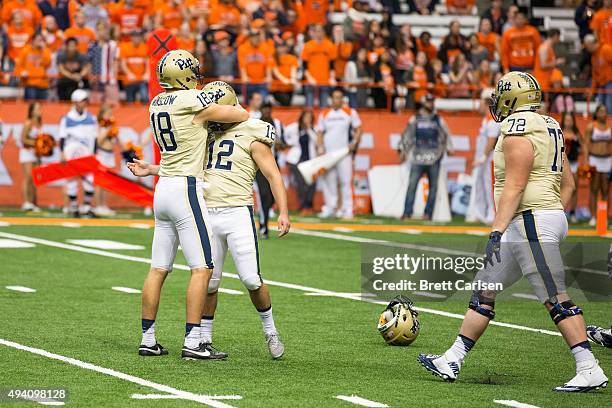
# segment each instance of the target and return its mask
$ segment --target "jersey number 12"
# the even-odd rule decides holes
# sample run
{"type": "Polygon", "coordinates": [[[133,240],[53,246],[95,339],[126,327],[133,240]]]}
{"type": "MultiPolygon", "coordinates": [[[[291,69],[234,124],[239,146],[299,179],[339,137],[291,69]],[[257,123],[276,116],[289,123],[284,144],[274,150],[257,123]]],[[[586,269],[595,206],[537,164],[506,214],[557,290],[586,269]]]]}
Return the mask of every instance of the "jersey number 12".
{"type": "Polygon", "coordinates": [[[176,142],[174,133],[172,129],[172,124],[170,118],[170,114],[167,112],[151,113],[150,121],[157,144],[162,152],[166,151],[167,152],[175,151],[178,147],[176,142]]]}

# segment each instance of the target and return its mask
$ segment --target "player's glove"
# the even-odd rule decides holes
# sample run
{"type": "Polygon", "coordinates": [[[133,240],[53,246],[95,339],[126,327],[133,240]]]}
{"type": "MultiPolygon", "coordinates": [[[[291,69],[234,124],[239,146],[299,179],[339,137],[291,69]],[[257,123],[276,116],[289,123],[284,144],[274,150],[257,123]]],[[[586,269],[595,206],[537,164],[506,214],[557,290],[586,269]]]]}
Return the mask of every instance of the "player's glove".
{"type": "Polygon", "coordinates": [[[489,238],[486,249],[486,253],[484,261],[485,261],[485,266],[488,262],[493,267],[493,254],[499,264],[501,261],[500,249],[502,233],[498,231],[494,231],[490,233],[489,238]]]}

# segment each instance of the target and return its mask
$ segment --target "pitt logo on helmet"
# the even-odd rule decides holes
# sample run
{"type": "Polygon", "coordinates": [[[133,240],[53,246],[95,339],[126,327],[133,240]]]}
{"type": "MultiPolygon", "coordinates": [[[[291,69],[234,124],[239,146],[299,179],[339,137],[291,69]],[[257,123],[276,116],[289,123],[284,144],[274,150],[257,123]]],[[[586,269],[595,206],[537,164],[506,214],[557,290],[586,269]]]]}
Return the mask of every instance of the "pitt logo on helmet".
{"type": "Polygon", "coordinates": [[[161,87],[167,89],[194,89],[202,79],[203,77],[200,73],[199,61],[189,52],[185,50],[172,50],[165,54],[159,61],[157,69],[158,80],[161,87]]]}
{"type": "Polygon", "coordinates": [[[387,344],[401,346],[406,346],[412,343],[418,336],[420,329],[420,325],[417,317],[418,313],[413,307],[412,301],[403,295],[399,295],[394,298],[387,306],[380,316],[377,328],[383,337],[387,344]]]}
{"type": "Polygon", "coordinates": [[[513,113],[521,111],[536,111],[540,106],[542,98],[542,93],[540,85],[534,77],[528,73],[512,71],[503,76],[498,82],[496,92],[492,95],[489,108],[492,115],[495,121],[501,122],[513,113]]]}

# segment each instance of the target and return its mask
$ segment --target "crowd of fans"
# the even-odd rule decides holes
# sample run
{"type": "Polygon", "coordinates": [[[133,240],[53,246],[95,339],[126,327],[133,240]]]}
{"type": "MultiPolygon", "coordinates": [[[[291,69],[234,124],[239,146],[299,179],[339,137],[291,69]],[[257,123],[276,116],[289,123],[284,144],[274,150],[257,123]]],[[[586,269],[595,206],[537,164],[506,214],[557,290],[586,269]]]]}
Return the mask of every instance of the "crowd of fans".
{"type": "MultiPolygon", "coordinates": [[[[25,87],[25,99],[68,99],[76,88],[91,89],[93,97],[116,103],[123,89],[126,101],[148,101],[147,84],[149,78],[147,36],[152,29],[163,27],[174,31],[179,48],[190,50],[199,59],[202,74],[232,82],[242,93],[272,95],[278,104],[289,105],[295,92],[303,93],[307,105],[327,105],[330,90],[339,85],[345,87],[352,107],[365,107],[370,96],[376,108],[412,107],[428,92],[438,97],[470,97],[495,84],[498,77],[507,70],[527,70],[533,72],[547,91],[562,88],[564,59],[555,56],[555,46],[561,37],[558,29],[550,29],[543,41],[540,32],[530,22],[525,10],[501,0],[487,2],[490,7],[478,11],[473,0],[445,0],[448,14],[462,15],[480,13],[479,29],[467,36],[462,34],[460,21],[454,19],[438,48],[432,42],[432,35],[426,30],[415,36],[410,25],[394,25],[392,15],[400,11],[400,0],[373,1],[307,0],[122,0],[117,2],[102,0],[2,0],[0,56],[2,64],[1,84],[25,87]],[[346,11],[344,23],[334,25],[327,19],[331,11],[346,11]],[[372,11],[380,13],[383,20],[372,19],[372,11]]],[[[576,21],[587,52],[592,58],[593,88],[612,88],[612,0],[586,0],[576,10],[576,21]]],[[[411,13],[434,14],[437,0],[412,0],[407,2],[411,13]]]]}

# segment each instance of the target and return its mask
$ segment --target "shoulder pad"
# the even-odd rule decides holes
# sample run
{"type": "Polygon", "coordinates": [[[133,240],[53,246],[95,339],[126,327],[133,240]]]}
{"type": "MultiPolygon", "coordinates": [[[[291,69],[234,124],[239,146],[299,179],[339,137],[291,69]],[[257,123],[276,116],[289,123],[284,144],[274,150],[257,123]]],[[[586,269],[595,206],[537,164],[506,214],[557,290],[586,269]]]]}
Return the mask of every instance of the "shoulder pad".
{"type": "Polygon", "coordinates": [[[529,133],[533,128],[535,123],[537,123],[539,116],[537,113],[531,112],[516,112],[508,117],[501,122],[500,130],[502,135],[523,135],[529,133]]]}

